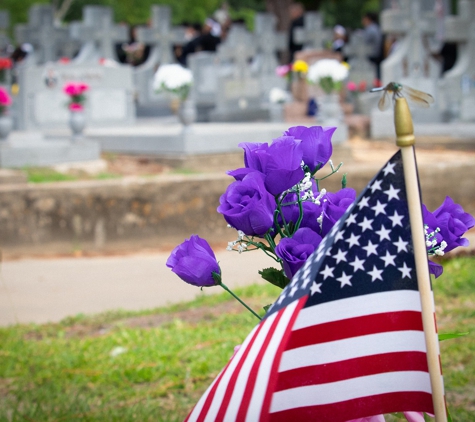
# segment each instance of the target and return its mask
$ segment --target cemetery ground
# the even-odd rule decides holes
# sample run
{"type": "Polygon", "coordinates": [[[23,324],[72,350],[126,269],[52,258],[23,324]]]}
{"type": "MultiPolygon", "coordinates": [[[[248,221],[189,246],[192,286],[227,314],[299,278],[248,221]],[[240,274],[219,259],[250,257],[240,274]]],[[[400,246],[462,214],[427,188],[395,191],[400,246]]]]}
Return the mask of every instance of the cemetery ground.
{"type": "MultiPolygon", "coordinates": [[[[181,421],[230,357],[235,345],[240,344],[256,323],[256,319],[226,294],[206,294],[192,301],[159,308],[139,311],[117,311],[68,317],[56,323],[34,324],[21,324],[0,328],[0,421],[76,421],[130,420],[181,421]]],[[[434,282],[439,332],[470,332],[467,336],[441,342],[442,358],[448,403],[455,421],[475,421],[475,363],[473,359],[475,323],[475,258],[469,254],[444,262],[444,274],[434,282]]],[[[418,158],[422,173],[433,170],[441,174],[432,187],[422,184],[423,194],[431,196],[439,189],[448,194],[472,180],[469,168],[473,170],[474,148],[466,142],[433,138],[418,138],[418,158]],[[462,173],[455,171],[458,165],[462,173]]],[[[239,166],[243,154],[235,154],[210,167],[211,162],[196,162],[177,168],[143,159],[110,155],[103,158],[108,162],[117,164],[106,169],[113,184],[115,179],[158,178],[175,180],[174,176],[191,180],[202,177],[208,172],[223,174],[225,170],[239,166]]],[[[335,162],[345,161],[349,186],[361,189],[395,150],[393,142],[375,141],[353,138],[349,144],[353,155],[350,161],[347,148],[335,148],[335,162]]],[[[102,252],[83,249],[58,250],[44,245],[25,254],[4,250],[4,266],[19,263],[25,258],[62,258],[51,260],[60,263],[66,257],[106,254],[119,254],[118,259],[137,251],[138,242],[130,242],[128,249],[115,249],[117,244],[106,244],[102,252]]],[[[279,292],[278,288],[260,283],[238,288],[237,292],[256,310],[276,299],[279,292]]],[[[182,231],[155,244],[154,252],[167,251],[192,233],[182,231]]],[[[246,277],[248,256],[237,255],[233,257],[242,272],[236,276],[246,277]]],[[[168,271],[177,291],[189,287],[199,294],[199,289],[186,285],[168,271]]],[[[227,230],[225,238],[216,237],[213,246],[222,246],[234,236],[227,230]]],[[[52,182],[56,186],[71,186],[78,181],[52,182]]],[[[101,297],[106,310],[110,300],[110,293],[101,297]]],[[[130,278],[130,291],[137,289],[136,279],[130,278]]],[[[464,190],[468,203],[473,203],[470,190],[464,190]]],[[[85,179],[90,177],[76,173],[68,176],[85,179]]],[[[84,180],[86,184],[96,184],[97,180],[84,180]]],[[[217,289],[207,289],[207,293],[220,293],[217,289]]],[[[46,181],[50,176],[41,176],[38,181],[46,181]]],[[[336,176],[334,182],[337,187],[340,178],[336,176]]],[[[111,283],[111,291],[119,287],[111,283]]],[[[92,286],[84,282],[83,289],[92,286]]]]}
{"type": "MultiPolygon", "coordinates": [[[[226,293],[213,295],[204,295],[191,302],[140,312],[110,312],[92,316],[79,316],[67,318],[59,323],[38,325],[19,325],[0,329],[0,421],[149,421],[181,421],[232,355],[234,346],[241,343],[257,320],[226,293]]],[[[470,332],[467,336],[441,342],[442,358],[447,399],[454,421],[465,422],[475,421],[475,361],[473,357],[475,350],[475,279],[475,257],[461,256],[444,262],[444,274],[434,282],[439,332],[470,332]]],[[[270,285],[256,284],[236,290],[256,311],[276,299],[279,289],[270,285]]],[[[405,420],[398,417],[391,417],[386,420],[405,420]]]]}

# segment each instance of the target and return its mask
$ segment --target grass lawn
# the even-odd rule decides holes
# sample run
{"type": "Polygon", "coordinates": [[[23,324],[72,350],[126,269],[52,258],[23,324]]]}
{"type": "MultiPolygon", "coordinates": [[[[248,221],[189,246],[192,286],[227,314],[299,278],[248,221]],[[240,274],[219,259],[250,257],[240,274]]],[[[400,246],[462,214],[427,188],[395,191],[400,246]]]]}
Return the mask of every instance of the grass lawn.
{"type": "MultiPolygon", "coordinates": [[[[58,324],[36,325],[21,325],[0,329],[0,421],[181,421],[231,356],[235,345],[240,344],[256,323],[256,319],[225,294],[202,297],[187,304],[137,313],[114,312],[95,316],[70,318],[58,324]]],[[[440,332],[471,332],[468,336],[441,342],[447,398],[454,421],[475,421],[475,257],[462,257],[444,263],[445,272],[434,284],[440,332]]],[[[280,290],[269,285],[248,287],[238,291],[256,309],[273,301],[280,290]]]]}

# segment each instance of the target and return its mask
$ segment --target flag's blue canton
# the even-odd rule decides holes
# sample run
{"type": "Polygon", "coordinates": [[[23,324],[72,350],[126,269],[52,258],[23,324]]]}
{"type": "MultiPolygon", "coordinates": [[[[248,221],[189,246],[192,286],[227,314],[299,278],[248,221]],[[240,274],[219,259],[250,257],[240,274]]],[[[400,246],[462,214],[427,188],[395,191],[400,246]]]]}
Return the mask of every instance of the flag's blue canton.
{"type": "Polygon", "coordinates": [[[305,295],[310,294],[305,307],[329,301],[376,292],[404,289],[417,290],[417,285],[411,233],[405,187],[401,154],[399,151],[369,184],[355,202],[335,225],[303,267],[298,271],[275,303],[269,310],[268,316],[305,295]]]}

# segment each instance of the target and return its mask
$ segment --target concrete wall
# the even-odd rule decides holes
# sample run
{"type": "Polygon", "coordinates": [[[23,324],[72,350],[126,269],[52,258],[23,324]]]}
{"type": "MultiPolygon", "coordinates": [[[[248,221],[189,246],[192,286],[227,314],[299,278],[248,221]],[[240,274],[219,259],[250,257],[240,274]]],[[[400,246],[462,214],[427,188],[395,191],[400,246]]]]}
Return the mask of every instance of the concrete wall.
{"type": "MultiPolygon", "coordinates": [[[[45,184],[20,184],[0,185],[0,244],[4,251],[71,253],[75,250],[102,250],[171,247],[192,234],[197,234],[210,240],[222,242],[233,239],[236,233],[228,229],[222,216],[216,212],[220,196],[233,179],[225,174],[209,175],[174,175],[149,178],[127,178],[119,180],[77,182],[65,182],[45,184]]],[[[475,214],[475,166],[472,162],[440,164],[431,162],[419,166],[424,201],[430,210],[434,210],[448,194],[467,211],[475,214]]],[[[360,192],[379,169],[381,165],[354,164],[347,167],[348,185],[360,192]]],[[[340,188],[341,173],[326,180],[321,185],[332,192],[340,188]]]]}

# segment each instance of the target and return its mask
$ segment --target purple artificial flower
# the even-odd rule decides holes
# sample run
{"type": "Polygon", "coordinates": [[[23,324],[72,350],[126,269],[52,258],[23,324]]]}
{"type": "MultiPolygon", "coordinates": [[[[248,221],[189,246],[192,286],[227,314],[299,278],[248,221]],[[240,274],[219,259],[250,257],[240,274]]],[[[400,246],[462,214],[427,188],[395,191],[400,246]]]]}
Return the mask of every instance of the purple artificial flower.
{"type": "Polygon", "coordinates": [[[443,269],[442,265],[436,263],[430,260],[428,261],[429,265],[429,273],[432,274],[437,278],[443,273],[443,269]]]}
{"type": "MultiPolygon", "coordinates": [[[[303,216],[300,227],[308,227],[317,233],[321,233],[321,228],[320,223],[316,220],[322,215],[323,207],[318,205],[311,201],[302,201],[303,216]]],[[[287,224],[291,222],[295,224],[297,223],[300,213],[297,201],[297,196],[295,193],[287,194],[282,203],[296,202],[291,204],[282,206],[281,210],[287,224]]],[[[282,219],[279,215],[279,224],[283,223],[282,219]]]]}
{"type": "MultiPolygon", "coordinates": [[[[264,183],[268,192],[275,196],[294,186],[303,179],[304,175],[301,165],[303,154],[300,141],[291,136],[284,136],[273,140],[272,145],[253,143],[240,143],[238,146],[244,149],[244,159],[245,167],[261,172],[265,176],[264,183]]],[[[237,173],[242,176],[241,168],[227,174],[237,173]]]]}
{"type": "MultiPolygon", "coordinates": [[[[439,249],[441,255],[454,249],[459,246],[469,246],[469,240],[462,237],[466,231],[475,226],[475,220],[470,214],[465,212],[460,204],[455,203],[448,195],[441,206],[432,213],[428,211],[425,205],[422,205],[423,218],[426,235],[426,241],[434,243],[427,245],[427,249],[433,253],[438,254],[439,249]]],[[[442,274],[443,270],[442,266],[429,260],[429,272],[437,278],[442,274]]]]}
{"type": "Polygon", "coordinates": [[[290,127],[283,135],[291,136],[302,141],[303,156],[303,160],[313,174],[317,168],[322,168],[329,160],[332,154],[332,146],[331,139],[336,127],[328,127],[314,126],[310,127],[300,126],[290,127]]]}
{"type": "Polygon", "coordinates": [[[214,253],[206,240],[196,235],[192,235],[189,239],[187,239],[173,250],[166,263],[169,268],[183,280],[188,283],[199,287],[206,286],[212,286],[217,284],[213,278],[212,272],[220,274],[221,272],[214,253]]]}
{"type": "Polygon", "coordinates": [[[459,246],[468,246],[469,242],[467,238],[462,238],[466,231],[475,226],[475,220],[473,216],[465,212],[460,204],[455,203],[449,196],[447,196],[441,206],[432,213],[437,220],[443,240],[448,244],[444,251],[447,252],[459,246]]]}
{"type": "Polygon", "coordinates": [[[331,230],[334,225],[343,215],[351,204],[353,204],[356,198],[356,191],[351,188],[344,188],[335,193],[328,192],[322,199],[323,209],[322,232],[321,231],[323,237],[331,230]]]}
{"type": "Polygon", "coordinates": [[[295,232],[292,238],[282,238],[275,249],[276,254],[283,260],[283,265],[285,274],[290,280],[294,275],[303,265],[311,254],[316,250],[322,239],[322,237],[309,228],[301,228],[295,232]]]}
{"type": "Polygon", "coordinates": [[[264,175],[256,171],[243,176],[242,180],[238,180],[229,185],[225,192],[220,198],[220,205],[216,210],[223,215],[228,224],[250,236],[263,236],[273,225],[273,214],[276,206],[274,197],[267,191],[264,185],[264,175]]]}

